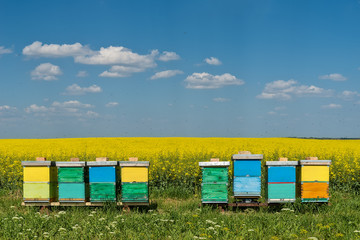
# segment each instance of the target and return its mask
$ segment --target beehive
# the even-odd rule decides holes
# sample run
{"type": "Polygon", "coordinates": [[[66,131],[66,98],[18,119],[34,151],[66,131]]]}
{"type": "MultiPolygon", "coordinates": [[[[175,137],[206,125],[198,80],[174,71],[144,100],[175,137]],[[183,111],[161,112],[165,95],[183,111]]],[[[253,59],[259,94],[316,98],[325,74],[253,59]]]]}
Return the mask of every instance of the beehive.
{"type": "Polygon", "coordinates": [[[210,161],[212,162],[199,162],[199,166],[201,167],[202,173],[201,195],[201,199],[202,203],[228,203],[228,167],[230,166],[230,162],[210,161]]]}
{"type": "Polygon", "coordinates": [[[56,201],[57,197],[57,173],[56,168],[54,162],[50,161],[45,161],[45,158],[40,158],[36,161],[22,161],[23,171],[23,198],[24,202],[52,202],[56,201]]]}
{"type": "Polygon", "coordinates": [[[58,180],[59,202],[84,202],[88,200],[87,179],[86,180],[87,175],[86,170],[86,162],[73,161],[69,162],[55,162],[58,169],[58,180]]]}
{"type": "Polygon", "coordinates": [[[146,204],[149,203],[149,190],[148,181],[149,161],[138,161],[135,157],[134,161],[123,161],[119,162],[121,170],[121,201],[125,203],[142,203],[146,204]]]}
{"type": "Polygon", "coordinates": [[[269,203],[273,203],[294,202],[296,199],[296,175],[297,171],[298,161],[284,161],[266,161],[267,171],[267,179],[268,183],[267,194],[267,198],[269,203]]]}
{"type": "Polygon", "coordinates": [[[241,198],[257,198],[261,197],[261,159],[263,159],[263,155],[259,154],[252,154],[249,152],[239,152],[241,153],[232,155],[233,165],[233,172],[234,176],[233,181],[233,187],[234,197],[241,198]]]}
{"type": "Polygon", "coordinates": [[[329,169],[331,164],[331,160],[300,160],[301,170],[301,198],[302,202],[329,202],[329,169]]]}
{"type": "Polygon", "coordinates": [[[97,202],[116,201],[116,197],[117,193],[116,189],[117,175],[116,171],[117,161],[107,161],[107,158],[97,158],[97,161],[91,161],[87,162],[87,166],[89,166],[89,175],[90,197],[90,202],[97,202]]]}

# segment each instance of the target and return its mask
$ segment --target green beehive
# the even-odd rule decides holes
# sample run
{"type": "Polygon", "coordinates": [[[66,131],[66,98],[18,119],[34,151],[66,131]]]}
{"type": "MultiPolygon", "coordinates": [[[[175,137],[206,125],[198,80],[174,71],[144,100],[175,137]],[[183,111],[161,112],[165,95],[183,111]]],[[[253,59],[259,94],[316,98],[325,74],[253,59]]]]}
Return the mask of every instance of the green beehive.
{"type": "Polygon", "coordinates": [[[230,166],[230,162],[219,162],[218,159],[212,159],[211,162],[199,162],[199,166],[201,167],[202,171],[202,180],[201,189],[202,203],[228,203],[228,167],[230,166]]]}
{"type": "Polygon", "coordinates": [[[58,180],[59,202],[84,202],[88,200],[88,196],[86,166],[86,162],[79,162],[79,158],[72,158],[70,162],[55,162],[58,169],[58,180]]]}

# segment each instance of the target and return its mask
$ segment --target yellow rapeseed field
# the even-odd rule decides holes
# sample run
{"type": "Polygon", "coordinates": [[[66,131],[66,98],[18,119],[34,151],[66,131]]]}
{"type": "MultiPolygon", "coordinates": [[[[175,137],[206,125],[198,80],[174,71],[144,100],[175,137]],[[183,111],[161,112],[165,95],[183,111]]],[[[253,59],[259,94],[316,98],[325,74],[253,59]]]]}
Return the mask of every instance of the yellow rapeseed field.
{"type": "Polygon", "coordinates": [[[20,186],[22,177],[21,160],[35,160],[36,157],[41,156],[54,161],[65,161],[73,157],[78,157],[84,161],[93,161],[97,157],[107,157],[111,160],[126,160],[130,157],[137,157],[141,160],[150,161],[150,182],[154,185],[161,185],[169,183],[186,184],[198,184],[200,171],[198,161],[207,161],[214,156],[225,162],[231,160],[231,155],[241,150],[248,150],[255,154],[264,154],[264,161],[275,160],[280,157],[287,157],[291,160],[301,160],[308,156],[316,156],[320,159],[334,160],[331,169],[331,183],[355,183],[360,182],[360,140],[322,140],[275,138],[78,138],[76,139],[26,139],[0,140],[0,186],[20,186]]]}

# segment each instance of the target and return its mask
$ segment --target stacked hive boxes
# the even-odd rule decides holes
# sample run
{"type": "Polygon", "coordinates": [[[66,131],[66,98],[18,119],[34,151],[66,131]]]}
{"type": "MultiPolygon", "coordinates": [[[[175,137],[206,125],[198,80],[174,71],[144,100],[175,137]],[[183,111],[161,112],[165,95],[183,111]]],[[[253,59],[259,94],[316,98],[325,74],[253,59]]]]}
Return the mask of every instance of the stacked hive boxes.
{"type": "Polygon", "coordinates": [[[84,202],[88,200],[88,191],[86,191],[86,187],[87,183],[86,178],[87,175],[85,165],[86,167],[86,162],[79,162],[79,158],[74,158],[76,159],[71,159],[71,162],[55,162],[58,169],[58,178],[59,198],[59,202],[84,202]]]}
{"type": "Polygon", "coordinates": [[[24,202],[54,202],[57,198],[57,175],[56,168],[53,161],[45,161],[45,158],[37,158],[37,161],[23,161],[22,164],[24,173],[23,177],[24,181],[23,186],[23,194],[24,202]]]}
{"type": "Polygon", "coordinates": [[[328,202],[329,198],[329,167],[331,164],[331,160],[319,160],[315,157],[311,157],[306,160],[300,160],[301,170],[301,198],[302,202],[328,202]]]}
{"type": "Polygon", "coordinates": [[[199,162],[199,166],[201,167],[202,171],[202,178],[201,191],[202,203],[228,203],[228,167],[230,166],[230,162],[219,162],[218,159],[212,159],[211,162],[199,162]]]}
{"type": "Polygon", "coordinates": [[[268,195],[268,202],[271,203],[294,202],[296,199],[296,169],[299,161],[287,161],[287,158],[281,158],[280,161],[266,161],[267,168],[268,182],[268,187],[267,191],[268,195]]]}
{"type": "Polygon", "coordinates": [[[117,182],[116,171],[117,161],[107,161],[107,158],[97,158],[96,161],[90,162],[86,162],[89,167],[89,174],[90,196],[90,202],[97,202],[116,201],[116,180],[117,182]]]}
{"type": "Polygon", "coordinates": [[[133,161],[127,161],[119,162],[121,169],[121,194],[122,202],[127,203],[139,203],[148,204],[149,202],[148,176],[149,161],[137,161],[137,158],[129,158],[133,161]]]}
{"type": "Polygon", "coordinates": [[[233,164],[233,171],[234,175],[233,184],[234,198],[245,198],[252,199],[261,197],[261,159],[263,159],[263,155],[259,154],[251,154],[249,151],[240,152],[232,156],[233,164]]]}

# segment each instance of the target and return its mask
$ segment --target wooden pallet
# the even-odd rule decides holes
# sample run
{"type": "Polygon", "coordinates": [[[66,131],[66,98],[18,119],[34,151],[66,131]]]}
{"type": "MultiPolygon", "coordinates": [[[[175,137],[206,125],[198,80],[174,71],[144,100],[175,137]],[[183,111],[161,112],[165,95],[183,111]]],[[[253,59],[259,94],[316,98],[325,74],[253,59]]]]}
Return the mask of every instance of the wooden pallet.
{"type": "Polygon", "coordinates": [[[148,206],[151,204],[147,203],[134,203],[126,202],[128,203],[120,202],[94,202],[53,202],[49,203],[45,202],[22,202],[21,205],[24,206],[31,206],[46,207],[50,207],[73,206],[97,206],[112,205],[127,207],[144,206],[148,206]]]}
{"type": "Polygon", "coordinates": [[[251,203],[237,202],[239,203],[229,203],[228,206],[235,207],[264,207],[268,206],[268,203],[253,202],[251,203]]]}

